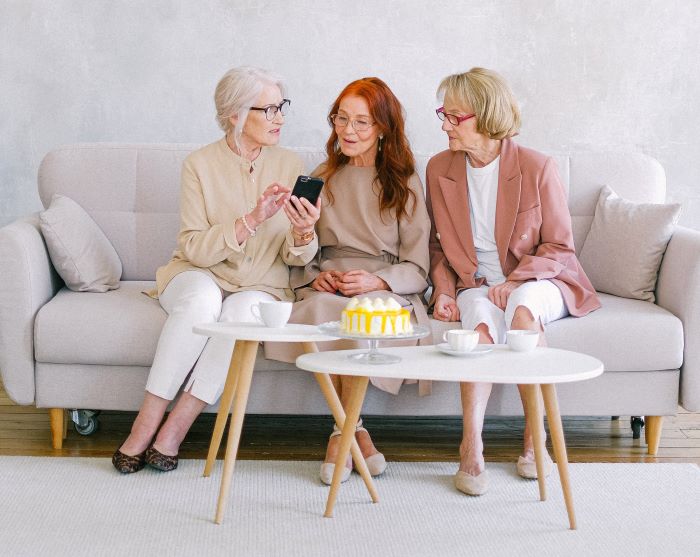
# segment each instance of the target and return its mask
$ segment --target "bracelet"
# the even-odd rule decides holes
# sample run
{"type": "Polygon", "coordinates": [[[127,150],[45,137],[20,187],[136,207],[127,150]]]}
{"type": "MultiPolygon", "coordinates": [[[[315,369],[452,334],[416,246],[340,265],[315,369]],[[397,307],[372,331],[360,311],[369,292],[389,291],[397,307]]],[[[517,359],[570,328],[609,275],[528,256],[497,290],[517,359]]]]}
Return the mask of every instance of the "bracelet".
{"type": "Polygon", "coordinates": [[[254,237],[256,234],[256,230],[251,228],[248,223],[244,214],[241,218],[243,224],[245,228],[251,237],[254,237]]]}
{"type": "Polygon", "coordinates": [[[309,232],[301,234],[297,234],[292,228],[292,235],[294,239],[304,244],[308,243],[314,238],[315,234],[315,230],[312,230],[309,232]]]}

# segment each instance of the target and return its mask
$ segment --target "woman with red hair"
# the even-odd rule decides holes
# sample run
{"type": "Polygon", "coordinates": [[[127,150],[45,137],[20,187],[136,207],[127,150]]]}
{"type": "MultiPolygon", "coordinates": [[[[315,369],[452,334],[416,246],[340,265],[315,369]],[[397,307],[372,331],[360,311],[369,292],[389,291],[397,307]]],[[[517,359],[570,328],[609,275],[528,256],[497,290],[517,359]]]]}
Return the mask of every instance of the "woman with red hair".
{"type": "MultiPolygon", "coordinates": [[[[427,315],[421,294],[426,290],[429,267],[428,245],[430,225],[421,182],[415,171],[415,163],[405,132],[402,106],[388,86],[375,76],[354,81],[345,87],[333,104],[328,116],[331,132],[326,146],[327,160],[311,174],[324,178],[321,218],[317,223],[319,250],[315,259],[304,268],[298,267],[289,279],[297,297],[291,322],[314,324],[338,320],[349,299],[354,296],[392,298],[404,307],[413,310],[414,320],[427,324],[427,315]]],[[[382,474],[386,467],[385,458],[377,450],[360,420],[357,425],[356,438],[372,475],[382,474]]],[[[338,428],[334,427],[321,470],[321,481],[331,483],[340,438],[338,428]]],[[[371,379],[376,387],[394,394],[398,393],[403,380],[371,379]]],[[[349,399],[348,378],[336,375],[334,381],[342,403],[349,399]]],[[[350,340],[323,344],[321,350],[360,347],[350,340]]],[[[349,457],[343,480],[350,476],[352,462],[349,457]]]]}

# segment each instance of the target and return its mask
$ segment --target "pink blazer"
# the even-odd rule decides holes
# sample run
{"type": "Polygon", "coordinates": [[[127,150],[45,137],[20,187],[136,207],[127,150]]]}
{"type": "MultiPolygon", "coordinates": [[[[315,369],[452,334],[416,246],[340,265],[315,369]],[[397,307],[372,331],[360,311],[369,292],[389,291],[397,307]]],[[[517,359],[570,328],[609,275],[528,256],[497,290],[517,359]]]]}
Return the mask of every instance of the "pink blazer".
{"type": "MultiPolygon", "coordinates": [[[[599,298],[576,258],[571,227],[571,221],[563,188],[553,159],[533,150],[521,147],[509,139],[504,139],[501,148],[495,224],[495,239],[503,272],[508,280],[531,280],[550,279],[561,291],[570,314],[574,316],[582,316],[600,307],[599,298]]],[[[439,294],[446,294],[454,299],[460,289],[482,286],[484,279],[474,277],[477,267],[477,258],[471,230],[465,153],[446,150],[431,158],[426,171],[427,203],[432,225],[430,236],[430,276],[433,286],[431,307],[439,294]]]]}

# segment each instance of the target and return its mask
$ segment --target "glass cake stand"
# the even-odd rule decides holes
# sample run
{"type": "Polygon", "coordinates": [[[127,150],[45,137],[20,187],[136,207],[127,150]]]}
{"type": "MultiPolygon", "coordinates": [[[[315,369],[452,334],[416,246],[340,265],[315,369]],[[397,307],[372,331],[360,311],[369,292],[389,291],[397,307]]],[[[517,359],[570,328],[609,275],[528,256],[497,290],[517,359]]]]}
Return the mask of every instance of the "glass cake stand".
{"type": "Polygon", "coordinates": [[[369,341],[369,351],[357,354],[352,354],[347,357],[361,363],[376,365],[397,363],[401,361],[401,357],[384,353],[378,352],[378,344],[380,340],[404,340],[419,339],[427,336],[430,332],[427,327],[419,325],[413,325],[413,332],[408,334],[382,335],[366,335],[350,333],[341,330],[341,326],[339,321],[322,323],[318,328],[321,333],[344,339],[369,341]]]}

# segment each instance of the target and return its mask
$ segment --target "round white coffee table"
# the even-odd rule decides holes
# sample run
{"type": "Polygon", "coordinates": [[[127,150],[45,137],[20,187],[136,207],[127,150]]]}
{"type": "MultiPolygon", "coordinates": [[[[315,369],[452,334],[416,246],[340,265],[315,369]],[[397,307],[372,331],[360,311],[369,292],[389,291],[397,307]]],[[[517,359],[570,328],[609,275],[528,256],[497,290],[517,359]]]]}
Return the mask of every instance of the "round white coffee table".
{"type": "MultiPolygon", "coordinates": [[[[485,354],[470,356],[454,356],[443,354],[434,346],[384,348],[384,352],[401,356],[402,362],[394,364],[367,366],[350,358],[355,351],[334,351],[304,354],[295,361],[298,368],[317,373],[328,373],[354,376],[351,398],[346,408],[346,415],[333,479],[324,516],[332,516],[345,460],[354,437],[355,425],[359,418],[370,375],[374,377],[414,379],[460,382],[483,382],[525,385],[529,424],[542,423],[543,417],[539,394],[541,390],[549,422],[553,445],[571,529],[576,529],[576,524],[568,471],[566,448],[554,384],[579,381],[593,378],[603,373],[603,363],[590,356],[570,351],[540,347],[528,353],[510,351],[505,345],[493,345],[493,350],[485,354]]],[[[545,444],[539,427],[532,427],[540,496],[541,501],[546,499],[544,464],[545,444]]]]}
{"type": "MultiPolygon", "coordinates": [[[[198,325],[192,328],[195,333],[211,337],[217,337],[236,340],[230,362],[227,378],[221,399],[203,476],[209,476],[215,461],[229,414],[232,415],[225,456],[223,473],[215,518],[217,525],[222,522],[230,488],[257,353],[258,343],[262,341],[300,343],[306,353],[317,352],[316,342],[337,340],[337,337],[321,334],[316,326],[292,324],[279,328],[270,328],[253,323],[216,322],[198,325]]],[[[327,373],[317,373],[315,376],[337,424],[340,428],[345,420],[345,413],[330,378],[327,373]]],[[[354,462],[365,483],[373,501],[378,501],[377,493],[363,457],[356,441],[352,443],[351,449],[354,462]]]]}

